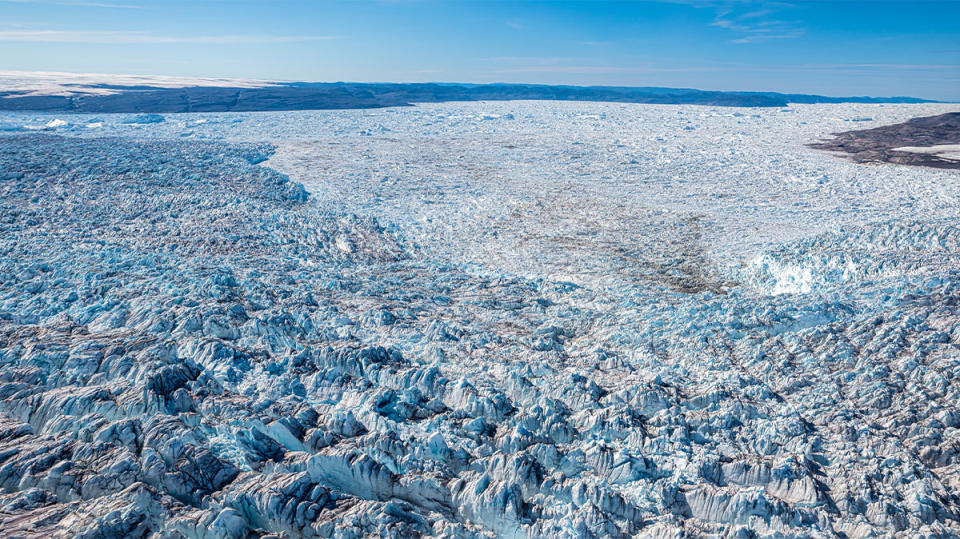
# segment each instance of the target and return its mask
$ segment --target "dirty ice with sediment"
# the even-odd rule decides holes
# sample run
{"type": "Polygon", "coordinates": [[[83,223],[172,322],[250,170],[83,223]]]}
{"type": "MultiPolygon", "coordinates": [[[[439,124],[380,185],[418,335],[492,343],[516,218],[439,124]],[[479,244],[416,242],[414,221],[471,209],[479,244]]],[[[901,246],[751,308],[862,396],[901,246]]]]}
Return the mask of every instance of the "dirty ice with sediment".
{"type": "Polygon", "coordinates": [[[555,102],[477,102],[349,111],[165,114],[0,114],[0,526],[14,535],[235,537],[265,535],[310,536],[581,537],[728,534],[748,537],[893,535],[952,536],[960,532],[960,247],[958,171],[856,163],[805,146],[831,134],[959,110],[947,104],[794,105],[768,109],[555,102]]]}

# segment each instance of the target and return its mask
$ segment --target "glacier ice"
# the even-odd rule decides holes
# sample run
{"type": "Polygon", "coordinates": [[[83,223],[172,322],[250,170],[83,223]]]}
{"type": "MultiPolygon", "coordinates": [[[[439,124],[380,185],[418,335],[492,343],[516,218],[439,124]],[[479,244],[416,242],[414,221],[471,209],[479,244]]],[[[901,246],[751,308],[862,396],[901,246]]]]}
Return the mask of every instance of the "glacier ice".
{"type": "MultiPolygon", "coordinates": [[[[67,115],[43,134],[4,128],[0,148],[0,522],[4,535],[103,537],[395,537],[784,536],[957,535],[960,531],[960,414],[954,374],[960,373],[960,236],[956,172],[852,164],[802,147],[803,139],[860,116],[888,122],[943,106],[805,106],[736,115],[724,109],[551,103],[471,104],[366,112],[175,115],[145,126],[130,115],[88,117],[67,115]]],[[[2,125],[46,125],[38,115],[3,115],[2,125]]]]}

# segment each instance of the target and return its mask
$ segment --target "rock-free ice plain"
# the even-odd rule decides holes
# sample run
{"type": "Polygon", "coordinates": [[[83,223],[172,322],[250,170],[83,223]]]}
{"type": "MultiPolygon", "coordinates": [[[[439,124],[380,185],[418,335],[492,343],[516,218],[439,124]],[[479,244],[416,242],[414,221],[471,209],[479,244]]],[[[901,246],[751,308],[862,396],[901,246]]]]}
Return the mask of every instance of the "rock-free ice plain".
{"type": "Polygon", "coordinates": [[[776,537],[956,536],[960,530],[960,227],[960,175],[958,171],[854,162],[804,146],[832,133],[956,111],[956,104],[848,104],[753,108],[553,102],[479,102],[351,111],[93,115],[6,113],[0,115],[0,529],[9,536],[303,537],[426,536],[570,537],[720,535],[776,537]]]}

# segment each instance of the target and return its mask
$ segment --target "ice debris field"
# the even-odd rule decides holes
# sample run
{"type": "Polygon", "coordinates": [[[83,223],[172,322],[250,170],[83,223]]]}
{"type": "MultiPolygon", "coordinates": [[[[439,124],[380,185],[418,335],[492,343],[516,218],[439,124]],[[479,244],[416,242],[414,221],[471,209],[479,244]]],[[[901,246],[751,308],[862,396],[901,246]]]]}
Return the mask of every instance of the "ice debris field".
{"type": "Polygon", "coordinates": [[[960,177],[957,171],[854,163],[804,146],[832,133],[954,111],[957,105],[799,105],[769,109],[547,102],[474,103],[350,111],[138,115],[0,114],[0,533],[12,537],[659,537],[700,536],[775,537],[956,536],[960,531],[960,177]]]}

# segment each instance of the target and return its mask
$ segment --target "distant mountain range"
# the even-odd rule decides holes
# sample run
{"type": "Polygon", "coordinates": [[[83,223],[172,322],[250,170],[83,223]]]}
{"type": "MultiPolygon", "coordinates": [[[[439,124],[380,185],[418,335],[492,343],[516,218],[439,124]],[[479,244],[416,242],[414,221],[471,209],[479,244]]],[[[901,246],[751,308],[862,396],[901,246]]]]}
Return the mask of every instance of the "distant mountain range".
{"type": "Polygon", "coordinates": [[[0,110],[13,111],[85,112],[98,113],[157,113],[302,110],[374,108],[455,101],[548,100],[664,104],[690,104],[741,107],[776,107],[796,103],[921,103],[933,101],[908,97],[842,97],[764,92],[728,92],[658,87],[564,86],[517,84],[399,83],[288,83],[268,82],[236,84],[232,81],[219,81],[217,85],[193,85],[185,80],[182,86],[139,84],[83,83],[61,82],[52,90],[0,85],[0,110]]]}

